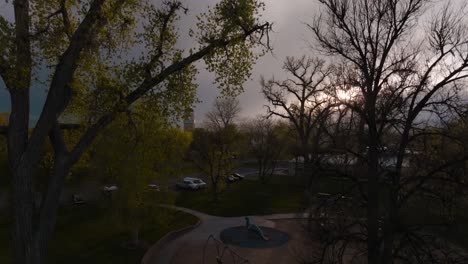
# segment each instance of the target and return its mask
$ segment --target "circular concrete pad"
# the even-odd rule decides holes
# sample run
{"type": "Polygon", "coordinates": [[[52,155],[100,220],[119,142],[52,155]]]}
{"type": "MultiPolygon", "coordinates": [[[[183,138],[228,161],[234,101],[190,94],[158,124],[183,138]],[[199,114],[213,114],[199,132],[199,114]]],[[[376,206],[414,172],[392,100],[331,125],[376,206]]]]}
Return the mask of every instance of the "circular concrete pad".
{"type": "Polygon", "coordinates": [[[225,229],[220,233],[220,238],[224,243],[245,248],[270,248],[282,246],[290,240],[290,236],[286,233],[282,231],[272,228],[260,226],[264,234],[268,239],[267,241],[263,240],[263,239],[253,232],[248,230],[245,226],[238,226],[225,229]]]}

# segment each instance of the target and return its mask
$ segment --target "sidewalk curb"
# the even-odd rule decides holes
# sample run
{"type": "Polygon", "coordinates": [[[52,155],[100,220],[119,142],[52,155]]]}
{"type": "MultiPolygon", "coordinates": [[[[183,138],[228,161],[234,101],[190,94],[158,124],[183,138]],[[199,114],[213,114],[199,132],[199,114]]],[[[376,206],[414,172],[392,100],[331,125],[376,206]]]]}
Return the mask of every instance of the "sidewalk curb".
{"type": "Polygon", "coordinates": [[[201,219],[197,217],[198,219],[197,223],[193,225],[187,226],[170,232],[165,235],[149,248],[144,255],[142,259],[141,264],[150,264],[150,260],[154,259],[154,258],[164,246],[164,245],[173,240],[191,231],[196,228],[200,225],[202,221],[201,219]]]}

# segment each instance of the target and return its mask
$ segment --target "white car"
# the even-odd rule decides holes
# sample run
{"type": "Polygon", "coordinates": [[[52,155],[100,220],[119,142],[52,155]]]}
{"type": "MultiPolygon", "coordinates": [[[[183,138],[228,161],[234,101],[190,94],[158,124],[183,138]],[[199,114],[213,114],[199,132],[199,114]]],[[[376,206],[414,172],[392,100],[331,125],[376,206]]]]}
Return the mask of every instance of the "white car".
{"type": "Polygon", "coordinates": [[[115,185],[111,185],[107,186],[104,186],[102,190],[105,192],[113,192],[118,190],[118,187],[115,185]]]}
{"type": "Polygon", "coordinates": [[[231,175],[236,178],[238,179],[236,180],[242,180],[246,177],[245,176],[239,173],[235,173],[231,175]]]}
{"type": "Polygon", "coordinates": [[[238,178],[232,175],[226,177],[226,182],[231,183],[236,181],[237,179],[238,178]]]}
{"type": "Polygon", "coordinates": [[[148,188],[152,190],[159,191],[160,191],[160,189],[159,185],[155,184],[148,184],[148,188]]]}
{"type": "Polygon", "coordinates": [[[185,189],[197,190],[203,188],[207,187],[206,186],[206,183],[200,179],[199,178],[185,177],[182,183],[178,183],[176,184],[178,188],[185,189]]]}

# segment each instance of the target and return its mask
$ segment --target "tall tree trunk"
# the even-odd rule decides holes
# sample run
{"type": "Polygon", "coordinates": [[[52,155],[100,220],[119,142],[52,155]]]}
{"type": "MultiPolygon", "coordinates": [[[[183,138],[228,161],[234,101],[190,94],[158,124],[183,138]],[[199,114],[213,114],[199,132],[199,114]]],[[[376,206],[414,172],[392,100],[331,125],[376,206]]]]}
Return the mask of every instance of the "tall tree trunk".
{"type": "Polygon", "coordinates": [[[14,228],[12,233],[13,237],[13,243],[15,250],[15,263],[20,264],[31,264],[38,263],[36,261],[38,252],[35,239],[33,223],[34,211],[34,205],[31,175],[31,169],[26,166],[20,166],[12,172],[13,179],[12,180],[12,204],[14,223],[14,228]]]}
{"type": "Polygon", "coordinates": [[[95,9],[87,15],[72,38],[72,42],[61,58],[51,82],[51,86],[40,119],[29,139],[29,97],[32,67],[29,0],[14,0],[15,24],[15,54],[14,77],[5,80],[11,99],[11,110],[8,135],[8,148],[9,162],[12,179],[12,213],[14,225],[12,234],[15,251],[15,263],[22,264],[43,264],[46,248],[54,227],[58,204],[58,199],[63,183],[63,179],[70,168],[59,159],[55,161],[54,167],[46,196],[40,211],[36,210],[33,196],[34,192],[33,179],[35,171],[42,157],[43,146],[50,130],[57,118],[69,101],[67,94],[69,89],[68,85],[76,68],[76,61],[84,47],[84,40],[92,39],[95,34],[91,25],[101,18],[97,14],[104,1],[94,1],[91,7],[95,9]]]}
{"type": "Polygon", "coordinates": [[[368,134],[369,146],[367,155],[368,163],[367,178],[368,176],[367,191],[368,195],[367,200],[367,228],[368,236],[367,240],[368,252],[368,264],[376,264],[381,263],[380,242],[378,231],[379,229],[378,225],[379,221],[379,190],[380,192],[379,183],[379,140],[377,132],[375,117],[375,100],[368,98],[366,109],[369,116],[368,120],[369,136],[368,134]]]}
{"type": "Polygon", "coordinates": [[[13,176],[13,194],[14,228],[15,263],[22,264],[40,264],[45,262],[46,254],[50,239],[53,233],[56,222],[59,199],[64,182],[65,176],[68,174],[70,167],[62,158],[57,158],[50,176],[50,180],[46,194],[41,204],[40,211],[35,209],[33,195],[32,176],[34,173],[30,166],[25,165],[18,167],[13,176]]]}
{"type": "Polygon", "coordinates": [[[258,158],[258,174],[259,178],[263,184],[265,181],[264,161],[263,158],[258,158]]]}
{"type": "Polygon", "coordinates": [[[369,154],[368,158],[369,162],[368,173],[368,196],[367,217],[368,239],[368,263],[380,263],[379,260],[380,260],[378,228],[379,206],[378,165],[377,152],[375,146],[371,145],[369,149],[369,154]]]}
{"type": "Polygon", "coordinates": [[[409,137],[409,131],[411,127],[411,123],[408,123],[405,130],[403,131],[399,149],[394,173],[391,180],[389,195],[389,214],[385,224],[384,243],[384,250],[383,254],[384,264],[392,264],[394,259],[393,253],[395,234],[398,222],[398,192],[399,184],[402,173],[402,169],[403,163],[405,156],[405,152],[408,145],[409,137]]]}
{"type": "Polygon", "coordinates": [[[307,178],[307,187],[310,187],[312,184],[312,176],[311,163],[309,155],[309,151],[308,138],[307,136],[301,136],[301,145],[302,143],[301,150],[301,154],[303,157],[303,161],[302,176],[306,176],[307,178]]]}
{"type": "Polygon", "coordinates": [[[38,229],[36,233],[38,245],[38,251],[39,263],[44,263],[47,256],[47,251],[51,237],[55,228],[61,192],[63,188],[66,176],[70,171],[72,164],[69,163],[67,158],[63,156],[60,156],[55,158],[54,166],[50,176],[47,192],[41,206],[40,216],[38,229]]]}
{"type": "Polygon", "coordinates": [[[216,202],[217,202],[219,198],[218,195],[218,181],[216,180],[212,182],[213,186],[213,201],[216,202]]]}
{"type": "Polygon", "coordinates": [[[389,193],[389,213],[388,217],[385,222],[384,236],[384,240],[383,261],[384,264],[390,264],[394,263],[393,252],[394,240],[397,221],[397,197],[395,189],[393,185],[389,193]]]}
{"type": "Polygon", "coordinates": [[[22,264],[31,264],[35,263],[37,248],[34,239],[34,227],[33,223],[34,211],[33,186],[32,177],[31,177],[33,165],[25,154],[27,147],[28,140],[29,106],[29,90],[31,79],[32,60],[31,55],[29,5],[29,1],[25,0],[15,0],[14,3],[16,56],[14,75],[13,80],[5,80],[11,97],[11,112],[9,121],[8,140],[8,150],[9,162],[12,179],[12,213],[14,221],[13,236],[13,243],[15,250],[15,263],[22,264]]]}

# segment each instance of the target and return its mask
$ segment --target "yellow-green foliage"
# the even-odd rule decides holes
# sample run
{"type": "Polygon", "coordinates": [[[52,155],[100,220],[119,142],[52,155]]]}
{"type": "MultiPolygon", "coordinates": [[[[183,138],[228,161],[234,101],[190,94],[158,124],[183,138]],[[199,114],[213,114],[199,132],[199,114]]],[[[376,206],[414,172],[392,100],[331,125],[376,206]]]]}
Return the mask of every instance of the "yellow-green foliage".
{"type": "Polygon", "coordinates": [[[7,126],[9,122],[8,119],[9,113],[0,113],[0,126],[7,126]]]}
{"type": "MultiPolygon", "coordinates": [[[[208,70],[215,73],[215,79],[224,94],[232,95],[242,91],[242,85],[249,77],[254,61],[262,52],[262,40],[263,34],[254,30],[262,23],[260,14],[265,5],[259,0],[222,0],[198,16],[198,25],[190,30],[190,35],[198,42],[199,46],[184,50],[177,47],[180,17],[187,12],[182,1],[114,0],[104,1],[100,10],[93,4],[100,1],[84,0],[30,0],[29,14],[33,63],[32,68],[33,74],[39,72],[48,74],[43,83],[48,87],[56,68],[84,21],[87,16],[97,10],[96,16],[105,19],[86,27],[91,30],[90,39],[81,39],[78,45],[84,47],[80,53],[73,72],[73,81],[68,84],[73,90],[72,102],[66,106],[65,113],[72,114],[80,118],[85,125],[96,120],[105,113],[120,112],[128,108],[128,95],[143,84],[150,83],[150,91],[145,96],[158,103],[161,113],[179,118],[188,112],[196,101],[195,85],[196,68],[192,65],[187,65],[171,75],[162,77],[160,81],[151,83],[161,72],[194,53],[214,43],[216,47],[208,54],[203,55],[208,70]]],[[[23,67],[29,70],[29,66],[15,61],[15,26],[13,21],[0,16],[0,48],[2,67],[2,77],[6,83],[15,86],[14,73],[23,67]]],[[[29,76],[24,76],[23,80],[30,80],[29,76]]]]}
{"type": "MultiPolygon", "coordinates": [[[[260,22],[260,11],[264,9],[264,2],[253,0],[243,0],[235,1],[223,0],[218,3],[211,9],[199,16],[197,26],[200,30],[196,33],[191,33],[197,38],[200,43],[209,43],[218,39],[236,39],[239,35],[244,34],[247,30],[260,22]]],[[[252,69],[253,64],[258,57],[263,54],[264,50],[259,53],[255,53],[253,48],[258,45],[259,39],[254,36],[247,41],[239,38],[231,45],[217,49],[204,59],[207,66],[208,70],[214,72],[216,77],[215,81],[222,90],[223,95],[236,95],[243,91],[243,84],[249,76],[252,69]]]]}
{"type": "Polygon", "coordinates": [[[146,219],[155,212],[154,207],[157,203],[170,203],[162,194],[148,188],[149,183],[160,183],[161,179],[170,176],[176,176],[180,163],[184,157],[191,140],[190,134],[169,126],[159,117],[150,115],[143,117],[137,112],[130,115],[122,115],[103,133],[94,146],[91,167],[91,173],[98,176],[103,182],[116,185],[120,188],[113,197],[112,203],[116,213],[122,224],[127,225],[131,228],[137,228],[142,224],[140,220],[146,219]]]}

